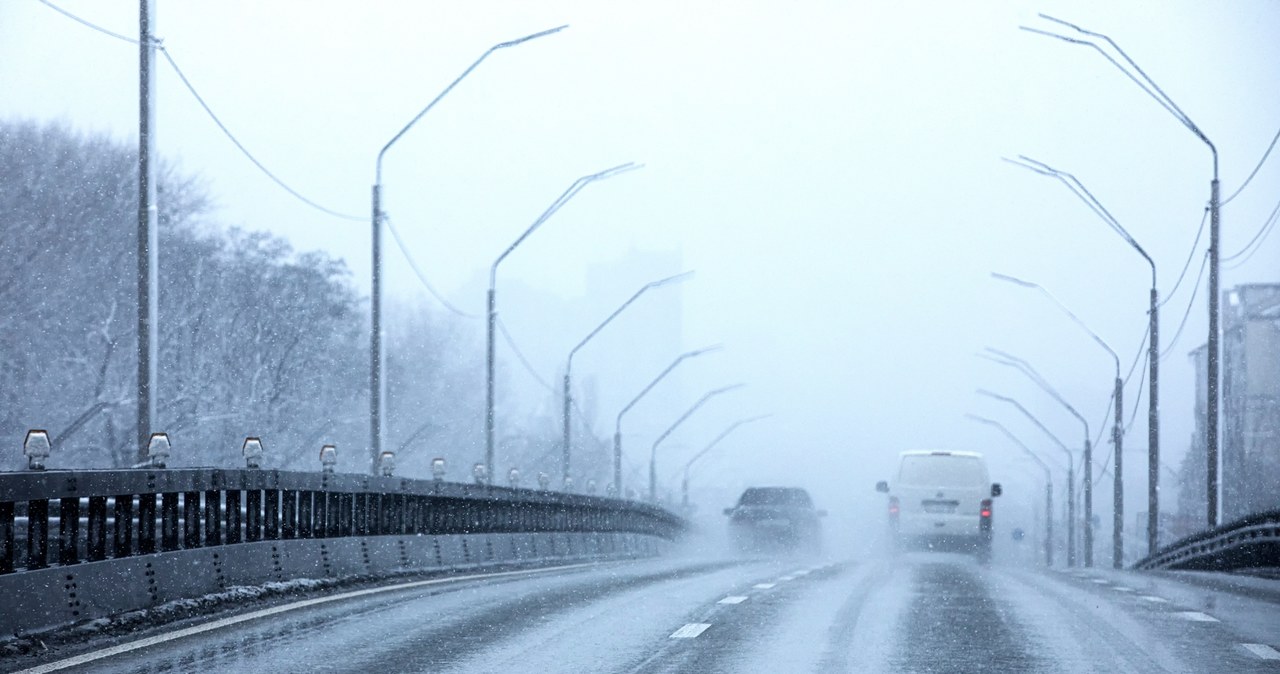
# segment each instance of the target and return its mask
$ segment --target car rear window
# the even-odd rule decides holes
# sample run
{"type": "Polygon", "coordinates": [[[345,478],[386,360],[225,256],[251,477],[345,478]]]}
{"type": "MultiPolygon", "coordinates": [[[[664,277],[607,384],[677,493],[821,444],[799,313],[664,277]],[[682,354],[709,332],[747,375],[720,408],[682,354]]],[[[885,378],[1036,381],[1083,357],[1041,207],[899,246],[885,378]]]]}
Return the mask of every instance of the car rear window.
{"type": "Polygon", "coordinates": [[[912,455],[903,457],[898,482],[907,485],[944,486],[952,487],[959,486],[971,486],[983,484],[986,480],[982,463],[979,458],[971,456],[943,455],[912,455]]]}
{"type": "Polygon", "coordinates": [[[738,504],[742,505],[798,506],[803,507],[811,507],[811,501],[807,492],[799,488],[749,488],[742,495],[738,504]]]}

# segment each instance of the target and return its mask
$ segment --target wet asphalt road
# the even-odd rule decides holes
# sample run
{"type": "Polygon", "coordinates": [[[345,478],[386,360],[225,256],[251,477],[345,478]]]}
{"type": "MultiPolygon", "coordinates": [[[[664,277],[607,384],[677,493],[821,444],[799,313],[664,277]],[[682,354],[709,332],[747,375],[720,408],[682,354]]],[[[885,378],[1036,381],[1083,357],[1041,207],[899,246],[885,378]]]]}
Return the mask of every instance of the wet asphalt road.
{"type": "MultiPolygon", "coordinates": [[[[665,559],[437,582],[302,607],[108,655],[77,666],[46,671],[93,672],[757,672],[1253,672],[1280,671],[1280,582],[1189,574],[1152,575],[1097,570],[1069,572],[980,565],[965,556],[919,553],[899,557],[837,562],[811,559],[753,560],[665,559]]],[[[162,628],[146,633],[154,639],[173,633],[162,628]]]]}

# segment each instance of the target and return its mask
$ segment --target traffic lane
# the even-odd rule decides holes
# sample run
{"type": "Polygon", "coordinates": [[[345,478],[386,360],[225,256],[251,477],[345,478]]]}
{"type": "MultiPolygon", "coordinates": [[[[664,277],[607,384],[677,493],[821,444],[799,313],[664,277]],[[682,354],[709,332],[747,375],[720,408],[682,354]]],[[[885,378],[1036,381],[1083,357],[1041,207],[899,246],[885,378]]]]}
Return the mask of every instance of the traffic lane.
{"type": "MultiPolygon", "coordinates": [[[[654,644],[654,654],[626,672],[839,672],[953,672],[976,671],[1058,672],[1276,671],[1275,642],[1255,642],[1185,606],[1162,604],[1088,580],[1019,567],[985,566],[963,555],[916,553],[889,560],[873,560],[813,572],[742,591],[746,598],[729,605],[709,604],[668,628],[673,631],[665,644],[654,644]]],[[[1274,625],[1276,610],[1265,615],[1274,625]]]]}
{"type": "Polygon", "coordinates": [[[513,633],[542,621],[552,620],[569,607],[600,601],[610,595],[708,574],[739,566],[735,561],[665,560],[605,564],[553,573],[535,571],[485,575],[464,581],[441,580],[430,585],[391,591],[294,610],[94,661],[82,667],[60,671],[155,672],[186,671],[361,671],[375,668],[385,672],[441,671],[487,649],[513,633]]]}
{"type": "MultiPolygon", "coordinates": [[[[1194,606],[1180,603],[1144,590],[1145,574],[1122,574],[1124,583],[1090,572],[1066,573],[993,568],[992,583],[1006,598],[1035,637],[1036,644],[1064,672],[1112,671],[1130,672],[1197,671],[1275,672],[1280,654],[1276,640],[1258,640],[1194,606]]],[[[1262,619],[1273,626],[1280,615],[1280,607],[1272,606],[1262,619]]]]}
{"type": "Polygon", "coordinates": [[[702,642],[671,652],[664,662],[648,671],[795,672],[881,672],[1046,671],[1046,662],[1027,646],[1026,633],[1006,616],[1007,608],[989,586],[986,569],[963,555],[912,554],[888,559],[873,559],[807,574],[779,592],[765,594],[709,627],[702,642]]]}
{"type": "Polygon", "coordinates": [[[743,588],[775,578],[795,565],[788,559],[759,558],[740,561],[721,569],[612,593],[595,601],[585,602],[551,616],[540,616],[500,635],[485,649],[475,651],[445,671],[470,673],[551,672],[593,672],[630,671],[635,663],[650,656],[656,644],[663,644],[668,640],[670,624],[685,624],[687,616],[701,607],[735,595],[743,588]]]}

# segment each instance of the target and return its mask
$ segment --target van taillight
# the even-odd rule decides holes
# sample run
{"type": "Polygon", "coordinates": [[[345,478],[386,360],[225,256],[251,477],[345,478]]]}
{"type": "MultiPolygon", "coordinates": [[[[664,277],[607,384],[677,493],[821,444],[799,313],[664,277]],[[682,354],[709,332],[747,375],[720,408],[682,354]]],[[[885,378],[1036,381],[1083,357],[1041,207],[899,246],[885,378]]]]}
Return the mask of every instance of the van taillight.
{"type": "Polygon", "coordinates": [[[981,507],[980,514],[982,518],[990,518],[992,514],[992,500],[988,499],[981,500],[981,507]]]}
{"type": "Polygon", "coordinates": [[[889,515],[895,519],[899,514],[900,510],[898,497],[894,496],[889,497],[889,515]]]}

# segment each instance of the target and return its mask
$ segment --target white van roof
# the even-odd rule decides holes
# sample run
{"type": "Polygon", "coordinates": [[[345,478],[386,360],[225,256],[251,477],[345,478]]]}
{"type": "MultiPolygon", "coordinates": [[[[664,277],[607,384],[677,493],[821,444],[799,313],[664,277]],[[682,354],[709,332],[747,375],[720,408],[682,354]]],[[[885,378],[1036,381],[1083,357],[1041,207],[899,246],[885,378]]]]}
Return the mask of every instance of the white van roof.
{"type": "Polygon", "coordinates": [[[911,450],[902,452],[900,456],[924,456],[933,455],[954,456],[971,457],[980,459],[984,457],[980,452],[964,451],[938,450],[911,450]]]}

